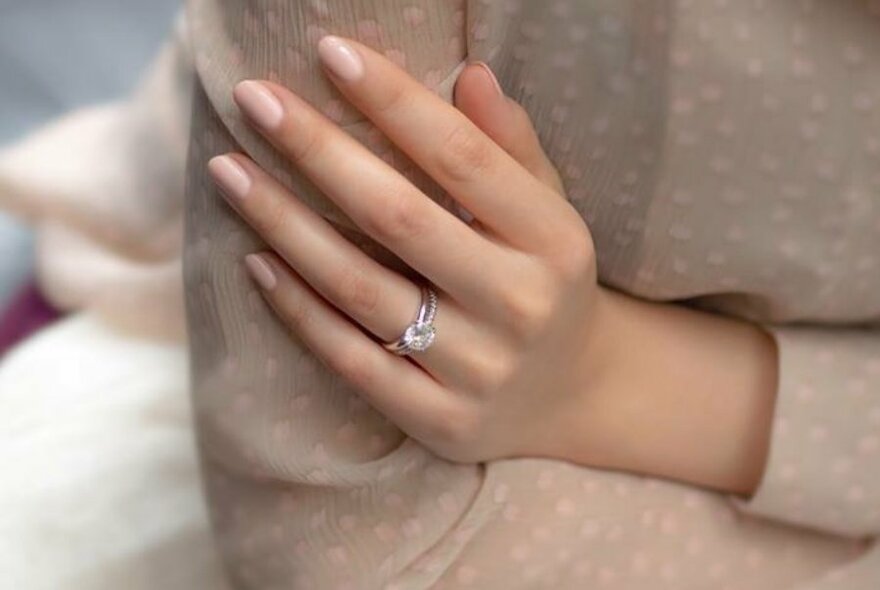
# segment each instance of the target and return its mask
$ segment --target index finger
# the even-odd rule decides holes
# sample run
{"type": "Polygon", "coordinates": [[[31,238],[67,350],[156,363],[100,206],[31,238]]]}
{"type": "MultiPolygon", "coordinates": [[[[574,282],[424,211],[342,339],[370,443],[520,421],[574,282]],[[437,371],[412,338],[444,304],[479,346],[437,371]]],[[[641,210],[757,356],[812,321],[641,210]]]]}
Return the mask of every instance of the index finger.
{"type": "Polygon", "coordinates": [[[327,35],[318,44],[320,58],[340,91],[392,141],[484,225],[512,244],[528,251],[550,246],[565,228],[568,212],[564,212],[565,201],[547,198],[548,187],[522,166],[460,111],[427,88],[390,60],[365,45],[333,35],[327,35]]]}

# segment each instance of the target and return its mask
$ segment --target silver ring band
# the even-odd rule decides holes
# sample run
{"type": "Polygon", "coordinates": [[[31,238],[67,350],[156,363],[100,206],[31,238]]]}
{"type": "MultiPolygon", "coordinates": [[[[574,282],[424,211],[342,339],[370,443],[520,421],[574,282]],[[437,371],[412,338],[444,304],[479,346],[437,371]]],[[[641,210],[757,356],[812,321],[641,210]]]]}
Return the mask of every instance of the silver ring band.
{"type": "Polygon", "coordinates": [[[438,295],[428,284],[422,284],[421,289],[422,299],[414,321],[407,327],[399,338],[391,342],[382,343],[384,348],[398,355],[403,356],[407,355],[414,351],[421,352],[428,349],[435,340],[435,329],[432,323],[436,314],[438,305],[438,295]]]}

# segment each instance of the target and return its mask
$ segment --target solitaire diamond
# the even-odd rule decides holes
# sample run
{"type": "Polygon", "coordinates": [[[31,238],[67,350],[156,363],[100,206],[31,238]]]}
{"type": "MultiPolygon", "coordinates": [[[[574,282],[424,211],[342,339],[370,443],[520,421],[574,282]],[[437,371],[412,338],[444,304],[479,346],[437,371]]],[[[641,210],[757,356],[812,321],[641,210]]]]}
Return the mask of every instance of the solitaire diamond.
{"type": "Polygon", "coordinates": [[[408,348],[420,352],[426,350],[434,340],[435,332],[433,325],[422,322],[416,322],[407,328],[404,335],[404,339],[408,348]]]}
{"type": "Polygon", "coordinates": [[[421,286],[421,302],[414,321],[405,328],[403,334],[395,340],[381,343],[384,348],[398,355],[405,356],[413,352],[421,352],[427,350],[435,340],[435,329],[432,324],[436,315],[438,303],[438,295],[427,282],[421,286]]]}

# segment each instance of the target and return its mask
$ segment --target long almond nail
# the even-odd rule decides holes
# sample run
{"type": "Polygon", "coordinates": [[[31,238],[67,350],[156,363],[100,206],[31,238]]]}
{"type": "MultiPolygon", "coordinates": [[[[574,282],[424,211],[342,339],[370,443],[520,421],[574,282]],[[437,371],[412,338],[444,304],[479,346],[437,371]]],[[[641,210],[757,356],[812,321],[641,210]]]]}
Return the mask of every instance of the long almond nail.
{"type": "Polygon", "coordinates": [[[254,123],[267,130],[272,130],[279,126],[284,116],[284,110],[280,101],[274,93],[261,83],[254,81],[243,81],[236,85],[233,95],[236,102],[241,109],[254,123]]]}
{"type": "Polygon", "coordinates": [[[252,182],[250,176],[242,166],[233,158],[227,155],[221,155],[211,159],[208,164],[208,169],[211,175],[214,180],[225,194],[239,200],[245,198],[251,188],[252,182]]]}
{"type": "Polygon", "coordinates": [[[261,288],[267,291],[273,290],[277,284],[277,278],[270,264],[265,261],[263,257],[257,254],[250,254],[245,257],[245,264],[251,277],[256,281],[261,288]]]}
{"type": "Polygon", "coordinates": [[[330,35],[322,37],[318,44],[319,57],[327,68],[337,76],[346,81],[352,82],[361,78],[364,73],[364,67],[363,60],[355,49],[343,39],[330,35]]]}

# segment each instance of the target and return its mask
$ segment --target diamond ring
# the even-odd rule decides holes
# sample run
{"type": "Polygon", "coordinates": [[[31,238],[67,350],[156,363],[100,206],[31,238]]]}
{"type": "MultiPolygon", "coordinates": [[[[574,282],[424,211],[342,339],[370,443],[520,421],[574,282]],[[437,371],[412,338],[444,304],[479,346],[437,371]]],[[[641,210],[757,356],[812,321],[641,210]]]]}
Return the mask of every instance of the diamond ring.
{"type": "Polygon", "coordinates": [[[435,340],[435,329],[432,323],[436,314],[438,303],[438,295],[430,286],[423,284],[421,288],[422,300],[414,321],[407,327],[399,338],[391,342],[383,343],[384,348],[398,355],[403,356],[407,355],[414,351],[419,352],[427,350],[435,340]]]}

